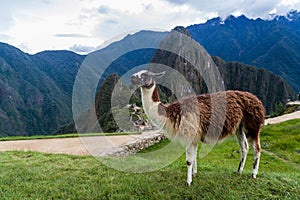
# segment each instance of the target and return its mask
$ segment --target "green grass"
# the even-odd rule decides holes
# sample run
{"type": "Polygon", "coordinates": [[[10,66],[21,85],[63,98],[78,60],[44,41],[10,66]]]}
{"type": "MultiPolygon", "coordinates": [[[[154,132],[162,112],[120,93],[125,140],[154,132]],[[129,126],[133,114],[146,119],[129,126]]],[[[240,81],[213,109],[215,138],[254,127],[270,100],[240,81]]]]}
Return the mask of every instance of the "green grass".
{"type": "MultiPolygon", "coordinates": [[[[31,152],[0,152],[0,199],[128,199],[300,199],[300,172],[298,160],[299,154],[295,149],[300,146],[299,140],[292,139],[298,135],[300,120],[293,120],[282,124],[266,126],[262,132],[262,143],[266,141],[268,145],[262,153],[259,173],[256,180],[250,178],[252,171],[252,151],[249,152],[244,172],[240,175],[235,173],[239,163],[239,147],[234,137],[228,139],[214,147],[212,151],[203,159],[198,159],[198,175],[194,179],[191,187],[185,187],[186,171],[185,156],[183,155],[168,166],[153,172],[139,174],[117,171],[106,166],[93,157],[85,156],[56,155],[31,152]],[[291,146],[283,144],[292,142],[291,146]]],[[[163,140],[162,142],[143,151],[138,156],[158,150],[169,144],[168,140],[163,140]]],[[[135,163],[140,166],[145,163],[135,163]]]]}
{"type": "Polygon", "coordinates": [[[67,134],[49,135],[42,135],[24,136],[16,136],[0,137],[0,141],[7,141],[20,140],[24,140],[41,139],[45,139],[64,138],[68,138],[81,137],[100,136],[104,136],[121,135],[136,134],[140,134],[140,132],[116,132],[114,133],[93,133],[77,134],[79,133],[67,134]]]}
{"type": "Polygon", "coordinates": [[[265,126],[261,134],[262,137],[261,142],[262,146],[265,150],[273,153],[279,157],[289,162],[295,163],[299,165],[300,165],[300,119],[293,119],[295,120],[291,120],[278,124],[265,126]]]}

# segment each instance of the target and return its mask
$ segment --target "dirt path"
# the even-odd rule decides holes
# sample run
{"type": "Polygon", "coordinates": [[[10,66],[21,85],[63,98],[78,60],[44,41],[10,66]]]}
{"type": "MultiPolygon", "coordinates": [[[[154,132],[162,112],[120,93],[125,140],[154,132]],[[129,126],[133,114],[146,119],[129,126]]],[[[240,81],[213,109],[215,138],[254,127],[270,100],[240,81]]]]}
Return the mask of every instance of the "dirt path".
{"type": "Polygon", "coordinates": [[[265,125],[278,123],[293,119],[300,118],[300,111],[298,111],[288,114],[277,117],[271,118],[265,120],[265,125]]]}
{"type": "MultiPolygon", "coordinates": [[[[60,154],[83,155],[95,155],[102,156],[114,153],[120,151],[124,145],[139,142],[143,140],[155,137],[159,135],[158,131],[148,131],[138,135],[107,136],[84,137],[76,138],[52,139],[26,140],[12,141],[4,141],[0,142],[0,151],[11,151],[15,150],[20,151],[35,151],[39,152],[60,154]]],[[[300,118],[300,111],[298,111],[293,113],[273,118],[266,119],[265,124],[271,124],[278,123],[292,119],[300,118]]]]}
{"type": "Polygon", "coordinates": [[[10,141],[0,141],[0,151],[11,151],[15,150],[20,151],[34,151],[48,153],[60,154],[83,155],[93,155],[102,156],[112,154],[116,152],[121,151],[123,146],[127,144],[131,144],[142,140],[151,138],[156,137],[159,135],[158,131],[148,131],[138,135],[131,135],[109,136],[99,136],[87,137],[71,138],[49,139],[28,140],[10,141]]]}

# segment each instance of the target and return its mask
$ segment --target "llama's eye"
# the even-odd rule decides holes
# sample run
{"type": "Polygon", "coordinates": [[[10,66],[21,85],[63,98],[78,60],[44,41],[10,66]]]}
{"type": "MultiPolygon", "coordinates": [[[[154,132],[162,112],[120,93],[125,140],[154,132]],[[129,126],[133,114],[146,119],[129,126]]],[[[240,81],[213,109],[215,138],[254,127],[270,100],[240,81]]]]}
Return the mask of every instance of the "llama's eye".
{"type": "Polygon", "coordinates": [[[147,77],[143,74],[141,76],[141,80],[144,81],[145,81],[147,77]]]}

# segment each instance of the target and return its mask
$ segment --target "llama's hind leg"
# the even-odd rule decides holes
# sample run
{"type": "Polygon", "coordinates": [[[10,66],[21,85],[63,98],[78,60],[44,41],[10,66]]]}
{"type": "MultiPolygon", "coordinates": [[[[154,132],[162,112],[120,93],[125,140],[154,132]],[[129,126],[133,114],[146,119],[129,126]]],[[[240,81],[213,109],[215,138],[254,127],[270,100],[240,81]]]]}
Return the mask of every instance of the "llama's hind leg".
{"type": "Polygon", "coordinates": [[[192,181],[192,176],[194,171],[193,171],[193,167],[195,167],[196,163],[197,146],[198,145],[192,144],[188,146],[187,145],[186,152],[186,160],[188,172],[187,173],[187,180],[186,185],[189,186],[191,185],[192,181]]]}
{"type": "Polygon", "coordinates": [[[241,158],[237,172],[241,174],[244,168],[248,152],[249,147],[248,144],[246,136],[244,131],[242,125],[239,125],[239,126],[236,132],[237,137],[239,145],[240,145],[240,152],[241,158]]]}
{"type": "Polygon", "coordinates": [[[258,173],[260,158],[261,153],[260,138],[258,137],[250,142],[252,142],[252,143],[254,159],[253,166],[252,178],[256,178],[256,176],[258,173]]]}

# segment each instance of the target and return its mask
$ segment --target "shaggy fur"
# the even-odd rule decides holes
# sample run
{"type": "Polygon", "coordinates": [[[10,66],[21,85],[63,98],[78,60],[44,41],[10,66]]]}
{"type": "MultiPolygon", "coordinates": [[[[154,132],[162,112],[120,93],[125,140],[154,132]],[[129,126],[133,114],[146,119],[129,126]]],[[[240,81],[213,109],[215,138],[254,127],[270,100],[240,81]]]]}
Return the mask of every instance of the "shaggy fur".
{"type": "Polygon", "coordinates": [[[253,170],[252,177],[256,178],[258,171],[261,150],[260,143],[260,130],[264,123],[265,115],[265,110],[260,100],[251,93],[239,91],[230,91],[215,93],[209,95],[189,96],[166,105],[160,102],[158,91],[154,78],[163,75],[163,73],[157,74],[144,70],[132,75],[131,80],[133,84],[141,86],[142,98],[144,110],[147,115],[157,127],[162,128],[165,132],[166,136],[171,139],[175,138],[186,145],[186,161],[188,168],[187,186],[191,184],[193,175],[197,174],[197,166],[196,161],[198,144],[201,140],[206,143],[214,143],[230,135],[236,134],[241,148],[241,160],[238,169],[239,174],[243,171],[248,151],[248,141],[252,144],[253,148],[254,156],[253,170]],[[222,123],[222,116],[226,117],[224,123],[222,123]]]}
{"type": "MultiPolygon", "coordinates": [[[[225,121],[222,130],[220,137],[215,139],[221,140],[229,135],[233,135],[241,122],[246,131],[246,138],[257,139],[257,135],[260,130],[265,118],[265,113],[263,105],[257,97],[248,92],[234,91],[227,91],[225,92],[216,93],[209,95],[200,95],[196,97],[198,102],[198,113],[200,114],[199,118],[199,130],[198,134],[202,134],[195,138],[195,143],[199,142],[198,140],[204,141],[209,125],[215,126],[211,119],[212,112],[211,103],[211,96],[215,99],[222,98],[226,95],[226,110],[224,110],[223,106],[219,104],[213,106],[221,106],[214,109],[216,112],[220,112],[220,116],[222,113],[226,113],[225,121]]],[[[174,102],[167,105],[160,103],[159,106],[158,113],[168,118],[173,126],[174,130],[173,134],[183,134],[177,129],[180,125],[181,121],[181,115],[190,112],[195,112],[195,110],[190,110],[196,106],[189,104],[193,104],[195,100],[191,97],[187,97],[185,98],[174,102]]],[[[155,96],[155,102],[160,102],[156,95],[152,95],[155,96]]],[[[217,131],[221,127],[212,127],[217,131]]],[[[172,138],[176,136],[174,135],[172,138]]]]}

